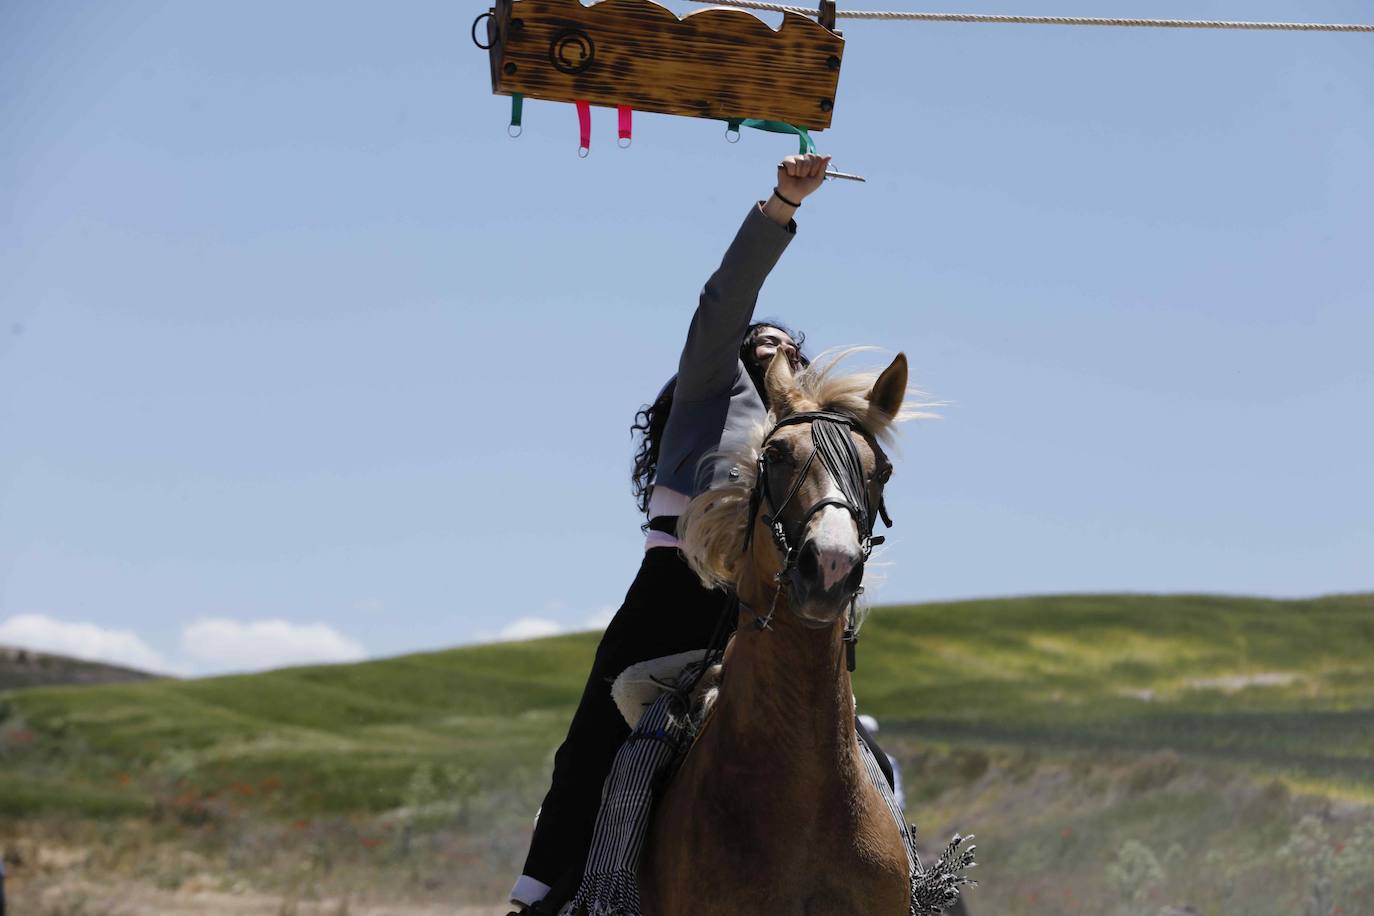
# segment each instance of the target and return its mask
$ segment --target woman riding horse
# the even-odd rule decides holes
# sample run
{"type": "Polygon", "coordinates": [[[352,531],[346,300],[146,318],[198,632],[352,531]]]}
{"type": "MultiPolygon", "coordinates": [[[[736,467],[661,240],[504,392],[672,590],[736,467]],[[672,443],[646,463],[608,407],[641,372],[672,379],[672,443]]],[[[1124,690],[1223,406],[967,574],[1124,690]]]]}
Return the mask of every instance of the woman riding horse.
{"type": "Polygon", "coordinates": [[[630,732],[610,696],[610,681],[633,663],[707,647],[730,602],[725,592],[704,587],[679,552],[675,522],[692,497],[724,481],[731,469],[710,456],[732,449],[766,419],[768,409],[764,372],[776,353],[782,352],[795,368],[807,363],[799,349],[804,339],[775,323],[751,323],[760,287],[796,233],[794,215],[804,199],[821,186],[829,158],[813,154],[787,157],[779,166],[772,196],[753,205],[720,264],[702,290],[675,376],[652,405],[639,412],[634,429],[642,435],[633,478],[636,497],[647,517],[645,555],[636,578],[601,639],[580,703],[555,758],[551,784],[540,809],[524,868],[510,895],[520,912],[540,902],[561,879],[580,872],[590,844],[602,788],[614,755],[630,732]]]}

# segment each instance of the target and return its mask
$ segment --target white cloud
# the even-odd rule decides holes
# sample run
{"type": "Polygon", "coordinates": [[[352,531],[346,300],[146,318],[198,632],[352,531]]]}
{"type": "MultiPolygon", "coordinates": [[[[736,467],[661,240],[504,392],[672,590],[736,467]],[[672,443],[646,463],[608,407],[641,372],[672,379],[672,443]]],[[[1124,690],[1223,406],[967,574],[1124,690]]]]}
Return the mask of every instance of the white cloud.
{"type": "Polygon", "coordinates": [[[618,609],[615,605],[608,605],[591,612],[586,618],[583,625],[585,629],[603,630],[607,627],[618,609]]]}
{"type": "Polygon", "coordinates": [[[93,623],[61,621],[41,614],[22,614],[9,618],[0,624],[0,642],[34,650],[125,666],[158,673],[170,673],[176,668],[132,631],[105,627],[93,623]]]}
{"type": "Polygon", "coordinates": [[[546,618],[524,617],[512,622],[500,630],[497,635],[497,639],[502,641],[519,640],[526,640],[549,636],[563,632],[564,628],[560,623],[546,618]]]}
{"type": "Polygon", "coordinates": [[[187,626],[182,632],[180,651],[199,673],[258,670],[303,664],[360,661],[367,655],[362,645],[325,624],[296,624],[283,620],[240,621],[226,618],[206,618],[187,626]]]}
{"type": "MultiPolygon", "coordinates": [[[[508,624],[494,634],[489,631],[478,633],[478,642],[531,640],[575,631],[604,630],[614,616],[617,607],[608,605],[589,612],[580,623],[567,623],[548,617],[522,617],[508,624]]],[[[561,609],[566,606],[561,602],[551,601],[547,607],[561,609]]]]}

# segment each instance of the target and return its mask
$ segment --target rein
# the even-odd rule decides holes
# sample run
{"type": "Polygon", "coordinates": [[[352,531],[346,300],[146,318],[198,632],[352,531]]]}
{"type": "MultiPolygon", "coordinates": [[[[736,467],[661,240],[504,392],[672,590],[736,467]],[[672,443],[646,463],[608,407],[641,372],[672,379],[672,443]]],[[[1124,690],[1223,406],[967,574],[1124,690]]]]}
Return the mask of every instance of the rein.
{"type": "MultiPolygon", "coordinates": [[[[760,630],[770,629],[779,595],[795,579],[802,533],[812,517],[828,506],[836,506],[849,512],[856,522],[862,555],[859,565],[861,569],[871,554],[873,547],[884,542],[885,537],[873,535],[875,511],[887,527],[893,526],[879,488],[876,508],[872,503],[869,489],[864,478],[862,461],[850,432],[855,431],[867,437],[880,466],[887,464],[886,455],[852,415],[832,411],[811,411],[793,414],[777,422],[764,438],[757,461],[757,476],[751,493],[746,534],[743,549],[746,553],[751,546],[755,521],[760,512],[784,561],[775,578],[777,585],[768,613],[761,617],[750,609],[760,630]],[[770,487],[767,452],[763,447],[782,427],[810,423],[813,449],[781,500],[775,499],[770,487]],[[826,471],[838,487],[841,495],[824,497],[808,507],[790,531],[782,516],[803,485],[818,455],[826,471]]],[[[850,598],[845,635],[849,671],[854,671],[857,637],[857,601],[863,590],[860,586],[850,598]]]]}

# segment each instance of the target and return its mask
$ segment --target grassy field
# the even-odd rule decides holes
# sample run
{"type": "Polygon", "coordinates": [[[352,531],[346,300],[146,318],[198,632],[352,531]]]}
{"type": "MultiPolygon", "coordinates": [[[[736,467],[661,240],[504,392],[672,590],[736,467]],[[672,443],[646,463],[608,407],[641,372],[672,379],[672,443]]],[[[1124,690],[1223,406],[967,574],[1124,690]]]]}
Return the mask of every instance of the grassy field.
{"type": "MultiPolygon", "coordinates": [[[[1374,595],[1291,601],[1199,596],[1103,595],[1008,599],[875,609],[862,631],[856,687],[861,709],[880,717],[883,738],[908,772],[909,815],[933,842],[951,828],[977,833],[984,863],[970,901],[990,912],[1155,913],[1167,903],[1186,903],[1206,913],[1374,913],[1374,653],[1374,595]]],[[[347,886],[414,898],[496,900],[517,865],[552,755],[581,688],[596,636],[580,634],[524,643],[477,646],[351,665],[300,668],[236,677],[0,693],[0,839],[17,848],[77,849],[84,875],[121,875],[173,889],[188,880],[243,881],[308,897],[347,886]]]]}

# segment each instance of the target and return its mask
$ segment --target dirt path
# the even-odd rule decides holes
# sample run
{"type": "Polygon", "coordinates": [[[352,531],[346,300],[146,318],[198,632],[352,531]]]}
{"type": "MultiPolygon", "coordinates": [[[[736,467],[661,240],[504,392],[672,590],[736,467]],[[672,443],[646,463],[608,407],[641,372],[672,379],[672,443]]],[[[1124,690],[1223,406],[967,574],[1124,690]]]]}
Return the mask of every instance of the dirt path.
{"type": "Polygon", "coordinates": [[[84,882],[64,881],[26,887],[23,883],[10,887],[11,912],[49,916],[145,916],[465,916],[505,916],[509,909],[505,906],[483,906],[364,902],[342,898],[302,901],[254,892],[235,893],[211,890],[169,891],[138,884],[98,885],[84,882]]]}

